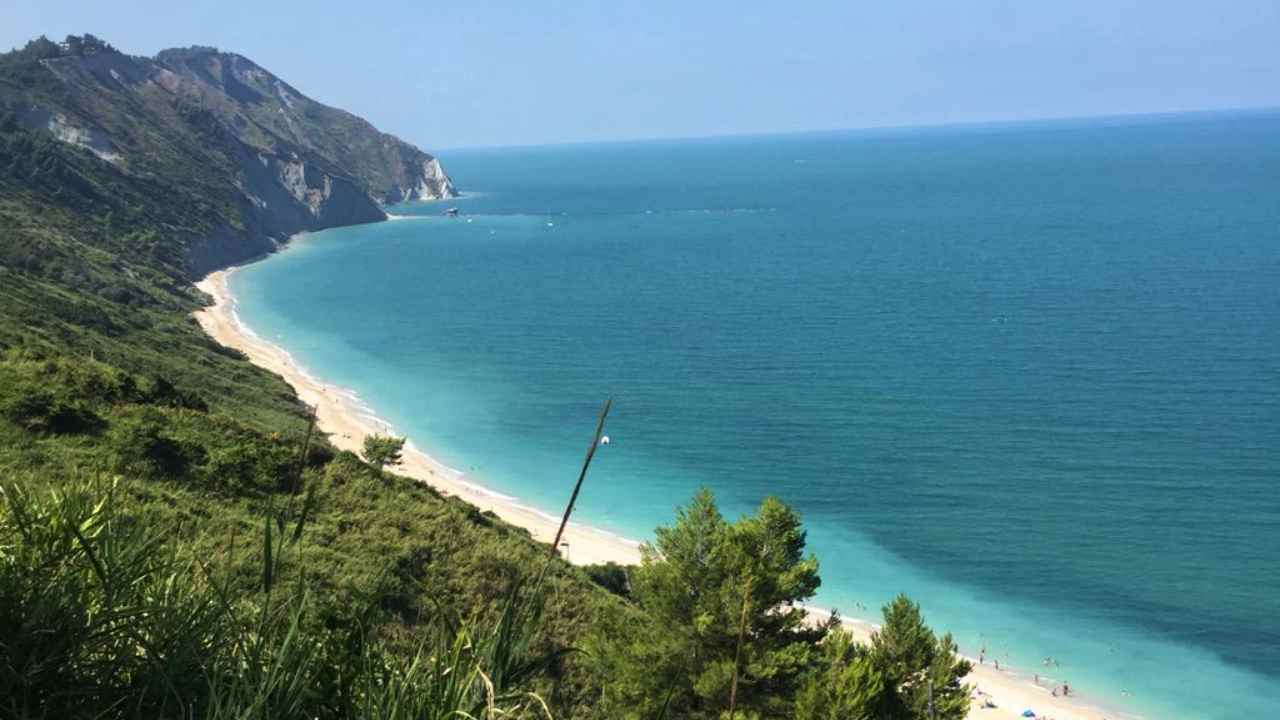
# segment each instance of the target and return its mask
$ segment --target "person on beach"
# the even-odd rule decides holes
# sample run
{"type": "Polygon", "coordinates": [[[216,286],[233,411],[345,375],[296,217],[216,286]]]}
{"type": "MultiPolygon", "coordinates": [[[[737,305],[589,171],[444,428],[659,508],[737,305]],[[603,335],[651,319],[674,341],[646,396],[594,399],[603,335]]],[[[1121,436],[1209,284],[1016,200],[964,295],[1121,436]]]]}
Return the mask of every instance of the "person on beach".
{"type": "Polygon", "coordinates": [[[994,662],[994,666],[997,671],[1000,669],[1000,665],[998,659],[994,659],[993,662],[994,662]]]}
{"type": "Polygon", "coordinates": [[[1065,697],[1069,695],[1069,686],[1065,681],[1063,684],[1063,696],[1065,697]]]}

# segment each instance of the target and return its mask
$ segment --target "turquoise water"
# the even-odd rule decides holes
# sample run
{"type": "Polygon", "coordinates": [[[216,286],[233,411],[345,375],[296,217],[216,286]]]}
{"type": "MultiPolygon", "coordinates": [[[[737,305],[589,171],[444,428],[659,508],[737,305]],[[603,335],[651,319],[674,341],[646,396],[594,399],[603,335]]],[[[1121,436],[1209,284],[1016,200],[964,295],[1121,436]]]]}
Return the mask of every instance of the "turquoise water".
{"type": "Polygon", "coordinates": [[[593,466],[577,518],[634,537],[645,537],[701,484],[713,488],[730,515],[745,511],[771,493],[802,510],[823,571],[819,603],[862,617],[901,590],[921,601],[930,621],[1013,666],[1061,679],[1114,707],[1166,718],[1273,717],[1280,706],[1280,217],[1280,114],[1248,114],[448,152],[442,160],[468,198],[453,202],[466,217],[446,220],[433,203],[396,207],[408,219],[323,232],[231,278],[243,318],[256,332],[285,346],[319,377],[352,388],[397,429],[479,482],[552,512],[563,506],[602,398],[614,397],[610,445],[593,466]]]}

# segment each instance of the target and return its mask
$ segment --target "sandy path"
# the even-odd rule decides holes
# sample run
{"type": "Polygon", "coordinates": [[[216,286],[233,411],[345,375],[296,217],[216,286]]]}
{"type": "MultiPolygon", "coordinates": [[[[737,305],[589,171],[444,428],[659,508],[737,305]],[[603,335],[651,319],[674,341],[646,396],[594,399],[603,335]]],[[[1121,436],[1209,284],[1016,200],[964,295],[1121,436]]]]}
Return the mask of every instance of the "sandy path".
{"type": "MultiPolygon", "coordinates": [[[[304,371],[286,351],[256,336],[241,324],[235,312],[235,302],[226,285],[230,270],[213,273],[196,285],[215,299],[215,304],[194,314],[199,323],[217,342],[245,353],[253,363],[283,377],[306,403],[316,407],[318,424],[336,447],[359,453],[364,437],[385,427],[342,388],[325,384],[304,371]]],[[[1120,720],[1128,716],[1095,708],[1080,698],[1052,697],[1050,687],[1036,684],[1030,679],[1007,669],[997,670],[990,665],[978,665],[975,658],[975,671],[966,679],[997,706],[983,709],[976,699],[969,718],[994,720],[1020,717],[1025,708],[1036,710],[1038,717],[1056,720],[1120,720]]],[[[550,544],[560,520],[465,481],[464,476],[407,443],[403,464],[394,469],[397,473],[425,482],[443,494],[459,497],[483,510],[491,511],[507,522],[528,529],[536,539],[550,544]]],[[[624,564],[639,563],[639,543],[583,525],[572,523],[566,530],[562,554],[575,565],[612,561],[624,564]]],[[[861,641],[869,638],[876,626],[847,619],[846,624],[861,641]]]]}

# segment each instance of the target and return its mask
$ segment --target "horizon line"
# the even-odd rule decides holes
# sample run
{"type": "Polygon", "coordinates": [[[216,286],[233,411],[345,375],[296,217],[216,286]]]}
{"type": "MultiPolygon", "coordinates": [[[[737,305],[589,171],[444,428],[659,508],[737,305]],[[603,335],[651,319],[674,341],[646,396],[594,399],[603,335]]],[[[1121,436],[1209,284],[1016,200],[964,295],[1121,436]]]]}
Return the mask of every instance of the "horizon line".
{"type": "Polygon", "coordinates": [[[710,134],[651,136],[590,140],[569,140],[545,142],[497,144],[452,145],[427,151],[436,156],[441,152],[479,150],[524,149],[644,143],[679,142],[757,138],[775,138],[876,131],[898,131],[987,128],[1089,121],[1126,121],[1202,115],[1224,115],[1280,113],[1280,104],[1274,105],[1106,113],[1094,115],[1070,115],[1035,117],[1019,119],[967,120],[951,122],[890,124],[774,131],[769,130],[710,134]]]}

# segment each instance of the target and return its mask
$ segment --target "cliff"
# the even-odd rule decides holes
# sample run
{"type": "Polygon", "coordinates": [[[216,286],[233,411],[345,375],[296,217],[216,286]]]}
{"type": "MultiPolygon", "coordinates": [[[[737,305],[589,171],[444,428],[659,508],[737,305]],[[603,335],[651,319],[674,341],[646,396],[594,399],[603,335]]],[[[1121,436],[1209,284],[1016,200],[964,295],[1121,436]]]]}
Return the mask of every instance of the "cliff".
{"type": "Polygon", "coordinates": [[[25,128],[46,130],[58,140],[87,150],[117,173],[178,188],[189,195],[199,220],[169,229],[180,246],[192,277],[269,251],[295,232],[385,219],[384,203],[454,197],[457,191],[436,158],[349,113],[316,102],[245,57],[204,47],[165,50],[153,58],[130,56],[87,34],[57,44],[41,38],[21,50],[0,56],[0,111],[25,128]]]}
{"type": "Polygon", "coordinates": [[[344,170],[381,203],[452,197],[457,192],[435,158],[392,135],[380,132],[368,122],[348,112],[318,103],[243,56],[203,47],[161,51],[156,59],[167,71],[159,80],[174,92],[198,99],[231,127],[235,127],[240,138],[260,151],[276,154],[303,151],[344,170]]]}

